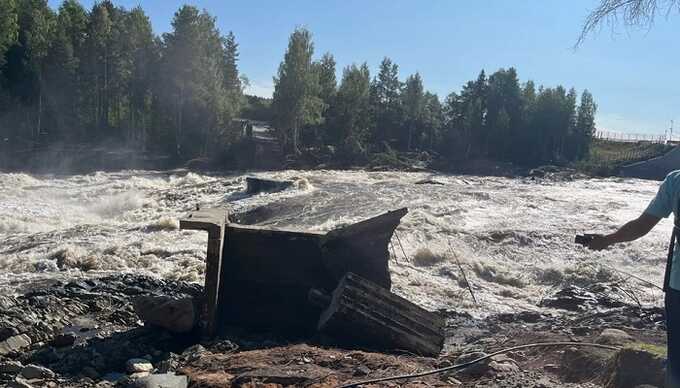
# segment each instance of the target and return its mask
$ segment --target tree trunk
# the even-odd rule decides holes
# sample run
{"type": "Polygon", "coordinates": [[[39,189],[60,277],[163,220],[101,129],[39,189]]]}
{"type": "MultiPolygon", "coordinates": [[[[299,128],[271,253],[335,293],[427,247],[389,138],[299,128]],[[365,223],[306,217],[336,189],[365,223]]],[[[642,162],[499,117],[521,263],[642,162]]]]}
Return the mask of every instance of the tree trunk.
{"type": "Polygon", "coordinates": [[[43,92],[42,83],[42,73],[40,70],[39,75],[39,95],[38,108],[37,123],[37,127],[35,136],[35,140],[38,140],[40,135],[41,129],[42,104],[42,96],[43,92]]]}

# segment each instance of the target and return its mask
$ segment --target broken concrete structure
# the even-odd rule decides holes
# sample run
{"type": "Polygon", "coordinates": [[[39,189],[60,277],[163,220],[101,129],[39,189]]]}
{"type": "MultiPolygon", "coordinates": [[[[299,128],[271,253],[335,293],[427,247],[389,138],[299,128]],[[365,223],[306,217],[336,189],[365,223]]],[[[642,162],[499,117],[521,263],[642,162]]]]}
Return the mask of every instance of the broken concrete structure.
{"type": "MultiPolygon", "coordinates": [[[[396,228],[409,210],[403,208],[327,232],[288,230],[231,223],[225,209],[204,209],[193,213],[179,223],[182,229],[207,230],[209,235],[205,287],[205,298],[202,313],[207,335],[218,334],[230,326],[279,331],[286,333],[309,334],[327,326],[336,328],[345,317],[339,310],[339,303],[330,304],[334,311],[328,314],[334,324],[318,326],[324,306],[309,300],[310,291],[314,290],[322,295],[341,294],[348,290],[348,285],[360,284],[371,291],[365,303],[375,303],[376,312],[389,308],[394,317],[383,322],[385,330],[372,344],[383,348],[408,350],[416,353],[432,355],[440,352],[443,342],[443,325],[438,317],[389,292],[391,285],[388,245],[396,228]],[[417,338],[415,331],[425,326],[427,339],[417,338]],[[394,328],[400,325],[411,325],[417,329],[402,331],[394,328]]],[[[375,315],[362,322],[351,319],[353,327],[376,327],[375,315]]]]}

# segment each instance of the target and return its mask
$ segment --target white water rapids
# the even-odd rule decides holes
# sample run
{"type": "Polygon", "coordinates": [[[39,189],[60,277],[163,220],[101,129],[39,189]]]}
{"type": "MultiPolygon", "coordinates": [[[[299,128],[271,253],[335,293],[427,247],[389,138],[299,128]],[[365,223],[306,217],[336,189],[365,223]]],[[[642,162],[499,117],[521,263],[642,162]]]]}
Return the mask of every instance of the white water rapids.
{"type": "MultiPolygon", "coordinates": [[[[552,182],[490,177],[457,176],[419,173],[344,171],[287,171],[255,174],[260,177],[297,180],[296,186],[281,193],[245,196],[245,175],[204,175],[183,171],[160,172],[128,171],[67,176],[37,176],[0,173],[0,290],[13,293],[29,280],[94,276],[112,272],[135,272],[202,283],[207,236],[202,232],[178,231],[178,220],[197,206],[225,206],[236,212],[267,206],[273,216],[264,225],[320,230],[328,230],[340,224],[354,222],[402,206],[410,209],[397,231],[410,262],[406,261],[396,239],[392,240],[396,256],[390,261],[394,291],[429,309],[463,309],[477,314],[535,309],[542,298],[568,283],[586,286],[599,281],[611,282],[623,277],[609,268],[614,267],[661,285],[671,221],[665,220],[643,239],[596,254],[572,243],[576,233],[609,231],[640,214],[657,190],[658,182],[615,178],[552,182]],[[480,304],[474,306],[454,256],[461,263],[480,304]],[[422,179],[434,179],[444,185],[415,185],[422,179]]],[[[661,292],[632,278],[624,282],[644,304],[660,304],[661,292]]]]}

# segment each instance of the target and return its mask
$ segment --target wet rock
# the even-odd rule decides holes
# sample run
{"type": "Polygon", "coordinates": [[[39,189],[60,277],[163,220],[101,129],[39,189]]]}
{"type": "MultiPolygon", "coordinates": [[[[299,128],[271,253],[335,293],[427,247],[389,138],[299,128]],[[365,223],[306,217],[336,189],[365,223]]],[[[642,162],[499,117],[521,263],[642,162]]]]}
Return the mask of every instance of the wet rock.
{"type": "Polygon", "coordinates": [[[19,334],[19,332],[16,328],[12,327],[4,327],[0,328],[0,341],[3,341],[11,337],[15,336],[19,334]]]}
{"type": "Polygon", "coordinates": [[[623,306],[623,303],[610,297],[612,293],[610,289],[606,286],[601,284],[597,284],[587,289],[576,286],[569,286],[559,291],[552,296],[543,300],[540,304],[541,307],[547,307],[571,311],[577,311],[581,312],[585,311],[592,310],[598,307],[614,308],[623,306]]]}
{"type": "Polygon", "coordinates": [[[65,347],[70,346],[74,344],[77,337],[74,333],[65,333],[67,334],[62,334],[55,337],[49,344],[55,347],[65,347]]]}
{"type": "Polygon", "coordinates": [[[416,185],[423,185],[427,184],[432,185],[445,185],[443,182],[437,181],[433,179],[424,179],[415,182],[416,185]]]}
{"type": "Polygon", "coordinates": [[[95,379],[99,379],[101,376],[98,371],[94,368],[90,366],[88,366],[82,369],[82,375],[88,378],[95,379]]]}
{"type": "Polygon", "coordinates": [[[18,374],[24,367],[21,362],[17,361],[10,361],[12,360],[8,361],[0,362],[0,373],[9,374],[18,374]]]}
{"type": "Polygon", "coordinates": [[[185,360],[190,361],[200,358],[201,354],[205,352],[206,352],[206,350],[202,345],[198,344],[190,347],[184,350],[181,355],[185,360]]]}
{"type": "Polygon", "coordinates": [[[31,340],[28,336],[24,334],[13,336],[1,342],[0,343],[0,355],[6,355],[23,350],[27,348],[32,344],[31,340]]]}
{"type": "Polygon", "coordinates": [[[152,296],[142,296],[134,299],[133,303],[135,311],[144,322],[148,324],[164,328],[172,332],[179,333],[184,333],[192,330],[196,321],[196,315],[192,298],[175,299],[163,296],[158,297],[152,296]]]}
{"type": "Polygon", "coordinates": [[[49,379],[55,377],[55,373],[51,370],[47,368],[37,365],[31,364],[24,367],[21,371],[21,375],[25,378],[30,380],[33,379],[49,379]]]}
{"type": "Polygon", "coordinates": [[[126,375],[118,372],[111,372],[102,376],[102,380],[103,380],[115,383],[127,377],[126,375]]]}
{"type": "Polygon", "coordinates": [[[516,361],[512,359],[506,355],[499,355],[491,358],[489,362],[488,367],[495,372],[519,372],[520,368],[516,361]]]}
{"type": "Polygon", "coordinates": [[[22,379],[18,378],[9,382],[7,385],[8,388],[33,388],[33,385],[32,385],[28,382],[22,379]]]}
{"type": "Polygon", "coordinates": [[[573,382],[581,382],[590,381],[596,378],[600,377],[601,371],[605,370],[613,356],[612,352],[605,349],[581,347],[569,347],[564,350],[561,360],[561,368],[560,373],[566,381],[573,382]]]}
{"type": "Polygon", "coordinates": [[[646,344],[633,344],[621,350],[616,354],[610,374],[605,385],[606,388],[632,388],[641,385],[649,385],[663,387],[665,380],[665,349],[658,346],[646,344]]]}
{"type": "Polygon", "coordinates": [[[354,370],[353,376],[357,377],[361,377],[369,375],[371,373],[371,369],[365,366],[361,365],[354,370]]]}
{"type": "Polygon", "coordinates": [[[188,380],[187,376],[182,376],[171,374],[154,374],[136,379],[127,386],[133,388],[188,388],[188,380]]]}
{"type": "Polygon", "coordinates": [[[609,328],[604,330],[597,338],[595,341],[596,343],[609,345],[620,346],[630,343],[634,341],[633,337],[627,333],[621,330],[609,328]]]}
{"type": "Polygon", "coordinates": [[[263,192],[271,193],[285,190],[293,186],[294,182],[290,181],[278,181],[274,180],[251,177],[247,177],[246,180],[247,185],[246,192],[249,194],[255,194],[263,192]]]}
{"type": "Polygon", "coordinates": [[[153,371],[153,365],[148,360],[141,358],[134,358],[136,359],[131,359],[127,361],[126,366],[126,370],[130,373],[147,373],[153,371]]]}
{"type": "MultiPolygon", "coordinates": [[[[485,374],[489,369],[489,364],[490,360],[486,358],[486,360],[478,362],[462,369],[461,368],[461,372],[466,374],[479,376],[485,374]]],[[[464,364],[478,359],[487,356],[487,354],[483,352],[469,352],[461,355],[456,359],[455,364],[456,365],[464,364]]]]}

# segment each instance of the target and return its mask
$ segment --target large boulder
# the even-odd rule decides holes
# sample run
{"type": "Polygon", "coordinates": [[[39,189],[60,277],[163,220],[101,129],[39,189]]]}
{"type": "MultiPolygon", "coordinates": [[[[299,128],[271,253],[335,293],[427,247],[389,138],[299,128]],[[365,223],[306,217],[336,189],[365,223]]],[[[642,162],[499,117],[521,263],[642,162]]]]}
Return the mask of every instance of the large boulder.
{"type": "Polygon", "coordinates": [[[604,330],[597,338],[595,342],[599,344],[611,345],[616,346],[622,346],[634,342],[634,338],[623,330],[609,328],[604,330]]]}
{"type": "Polygon", "coordinates": [[[627,346],[618,352],[615,357],[612,364],[610,373],[605,385],[606,388],[631,388],[642,385],[649,385],[663,387],[665,383],[665,374],[666,352],[664,348],[659,346],[647,344],[636,343],[627,346]]]}
{"type": "Polygon", "coordinates": [[[613,357],[613,352],[609,350],[597,348],[585,347],[567,347],[562,354],[560,366],[560,373],[567,382],[582,382],[591,381],[600,378],[602,370],[606,370],[613,357]]]}
{"type": "Polygon", "coordinates": [[[187,298],[177,299],[164,296],[141,296],[134,299],[133,303],[135,311],[144,323],[163,328],[176,333],[184,333],[189,332],[193,329],[197,319],[197,312],[192,298],[187,298]]]}

